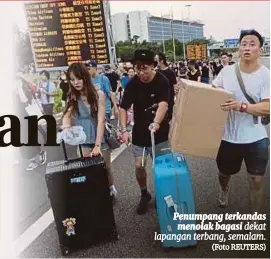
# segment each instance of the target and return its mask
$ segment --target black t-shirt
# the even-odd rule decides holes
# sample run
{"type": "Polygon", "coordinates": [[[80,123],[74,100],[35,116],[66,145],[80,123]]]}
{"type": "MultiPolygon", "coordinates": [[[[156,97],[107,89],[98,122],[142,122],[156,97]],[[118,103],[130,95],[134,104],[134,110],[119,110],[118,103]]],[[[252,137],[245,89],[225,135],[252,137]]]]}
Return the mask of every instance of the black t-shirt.
{"type": "MultiPolygon", "coordinates": [[[[169,81],[162,74],[157,72],[153,80],[149,83],[142,83],[137,75],[129,81],[124,91],[122,102],[120,107],[127,110],[133,105],[134,115],[134,123],[132,135],[132,144],[142,147],[151,147],[151,139],[150,132],[148,128],[153,121],[156,115],[157,107],[149,109],[154,105],[164,101],[168,103],[169,97],[169,81]]],[[[166,115],[161,124],[159,130],[155,134],[155,143],[158,144],[168,140],[169,128],[169,121],[166,115]]]]}
{"type": "Polygon", "coordinates": [[[108,78],[110,82],[111,86],[113,92],[116,92],[117,86],[117,81],[121,80],[120,79],[119,75],[115,72],[114,71],[110,73],[105,73],[105,74],[108,78]]]}
{"type": "Polygon", "coordinates": [[[201,75],[199,70],[196,70],[198,71],[194,74],[190,73],[192,72],[190,70],[187,75],[188,75],[189,80],[194,81],[198,81],[198,77],[202,76],[201,75]]]}
{"type": "Polygon", "coordinates": [[[169,83],[169,105],[168,116],[170,120],[171,120],[173,112],[174,100],[175,93],[174,90],[174,85],[177,84],[176,75],[171,69],[167,68],[168,69],[162,70],[163,69],[157,70],[162,74],[168,79],[169,83]]]}
{"type": "Polygon", "coordinates": [[[185,66],[181,67],[179,67],[179,75],[185,77],[186,77],[186,75],[188,71],[187,67],[185,66]]]}
{"type": "Polygon", "coordinates": [[[205,66],[203,67],[202,68],[202,77],[205,78],[209,78],[209,68],[205,66]]]}
{"type": "Polygon", "coordinates": [[[61,81],[60,84],[60,86],[59,86],[63,93],[62,96],[62,100],[65,101],[67,100],[67,94],[69,90],[69,83],[64,81],[61,81]]]}
{"type": "Polygon", "coordinates": [[[223,65],[218,65],[220,66],[217,66],[216,70],[216,74],[217,76],[222,69],[223,69],[223,65]]]}

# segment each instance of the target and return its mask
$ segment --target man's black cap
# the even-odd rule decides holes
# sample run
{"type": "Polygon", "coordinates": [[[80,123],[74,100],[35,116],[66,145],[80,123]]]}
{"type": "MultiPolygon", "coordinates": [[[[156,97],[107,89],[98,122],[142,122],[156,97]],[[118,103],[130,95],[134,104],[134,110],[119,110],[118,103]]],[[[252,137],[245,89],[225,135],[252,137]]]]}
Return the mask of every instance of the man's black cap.
{"type": "Polygon", "coordinates": [[[110,68],[110,65],[104,65],[104,69],[107,71],[110,70],[111,66],[110,68]]]}
{"type": "Polygon", "coordinates": [[[155,53],[153,51],[141,49],[139,49],[135,51],[133,61],[135,62],[139,61],[144,62],[149,64],[154,63],[154,61],[155,53]]]}

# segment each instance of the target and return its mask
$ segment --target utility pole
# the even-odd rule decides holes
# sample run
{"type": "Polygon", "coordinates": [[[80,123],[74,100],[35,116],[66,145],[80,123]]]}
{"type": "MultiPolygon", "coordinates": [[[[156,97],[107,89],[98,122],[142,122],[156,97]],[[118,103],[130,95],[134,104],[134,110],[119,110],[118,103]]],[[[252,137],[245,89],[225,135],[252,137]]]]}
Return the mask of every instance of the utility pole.
{"type": "Polygon", "coordinates": [[[162,37],[163,51],[164,55],[165,53],[165,47],[164,32],[164,27],[163,29],[164,25],[164,23],[163,25],[164,21],[163,16],[161,12],[162,27],[162,37]]]}
{"type": "Polygon", "coordinates": [[[176,55],[175,46],[175,42],[173,28],[173,10],[171,6],[171,28],[172,36],[173,44],[173,48],[174,62],[176,62],[176,55]]]}
{"type": "Polygon", "coordinates": [[[182,27],[182,36],[183,50],[183,57],[185,61],[186,58],[186,50],[184,36],[184,23],[183,16],[183,12],[181,9],[181,13],[182,27]]]}
{"type": "Polygon", "coordinates": [[[190,19],[190,10],[191,4],[186,5],[185,6],[188,10],[188,14],[189,28],[189,34],[190,42],[192,40],[191,37],[191,32],[190,28],[191,24],[190,19]]]}

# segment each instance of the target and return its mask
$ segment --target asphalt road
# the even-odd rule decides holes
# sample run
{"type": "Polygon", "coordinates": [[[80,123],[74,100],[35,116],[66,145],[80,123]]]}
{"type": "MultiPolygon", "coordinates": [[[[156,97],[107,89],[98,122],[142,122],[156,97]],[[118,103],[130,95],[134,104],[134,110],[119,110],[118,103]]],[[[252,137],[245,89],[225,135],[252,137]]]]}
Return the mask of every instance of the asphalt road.
{"type": "MultiPolygon", "coordinates": [[[[266,252],[236,251],[228,251],[212,252],[211,247],[213,241],[199,241],[197,248],[174,249],[165,254],[161,248],[159,241],[154,241],[154,232],[159,231],[154,204],[154,200],[152,200],[148,213],[140,216],[135,213],[135,208],[139,200],[140,193],[136,183],[134,172],[134,161],[129,147],[112,163],[113,170],[115,177],[115,183],[118,190],[118,201],[114,208],[116,221],[120,237],[119,241],[98,246],[70,254],[69,257],[90,257],[94,258],[119,257],[123,258],[140,257],[160,258],[165,257],[171,258],[176,257],[201,258],[205,257],[220,258],[241,258],[243,257],[270,258],[270,247],[268,247],[266,252]]],[[[237,212],[244,213],[249,213],[248,198],[248,185],[246,172],[244,166],[239,174],[232,178],[229,205],[227,209],[222,209],[217,206],[217,193],[218,189],[217,174],[217,169],[215,160],[192,157],[186,157],[190,168],[194,191],[196,208],[196,213],[233,213],[237,212]]],[[[24,160],[14,167],[15,182],[14,209],[15,220],[14,224],[16,231],[14,239],[19,237],[50,209],[50,203],[47,196],[47,190],[44,178],[45,172],[45,165],[33,171],[25,171],[28,162],[24,160]]],[[[27,258],[53,258],[61,257],[61,253],[58,245],[57,233],[52,222],[18,257],[27,258]]],[[[263,213],[268,214],[268,230],[264,232],[268,245],[270,238],[269,224],[270,216],[270,166],[266,172],[265,191],[265,197],[263,209],[263,213]]],[[[47,149],[47,161],[61,160],[64,157],[60,148],[51,147],[47,149]]],[[[149,188],[152,194],[154,193],[151,169],[151,160],[148,161],[149,188]]],[[[263,59],[264,64],[269,68],[269,59],[263,59]]],[[[248,241],[245,243],[258,243],[255,241],[248,241]]],[[[74,153],[71,149],[69,153],[74,153]]]]}
{"type": "MultiPolygon", "coordinates": [[[[154,200],[152,200],[148,213],[140,216],[135,213],[135,208],[138,202],[140,193],[136,184],[134,172],[134,160],[129,146],[113,163],[112,166],[115,177],[115,181],[118,191],[118,201],[114,208],[117,226],[120,236],[120,240],[113,243],[109,243],[87,249],[70,254],[69,257],[101,257],[105,258],[122,257],[160,257],[188,257],[192,258],[213,257],[213,258],[224,257],[238,258],[245,257],[261,257],[270,258],[269,249],[265,252],[234,252],[228,251],[212,252],[211,247],[213,241],[199,241],[197,248],[173,249],[166,253],[161,249],[159,241],[154,241],[154,235],[155,231],[159,231],[154,204],[154,200]]],[[[187,159],[191,172],[195,197],[196,213],[233,213],[237,212],[244,213],[249,213],[248,198],[248,185],[244,166],[241,172],[232,178],[229,207],[226,209],[222,209],[217,206],[217,192],[218,188],[216,163],[215,160],[191,157],[187,157],[187,159]]],[[[20,219],[18,231],[19,236],[25,230],[50,208],[44,179],[45,167],[41,167],[38,171],[26,172],[21,170],[21,173],[17,172],[20,182],[18,189],[18,197],[20,201],[17,207],[17,215],[20,215],[20,219]]],[[[53,223],[19,256],[25,258],[52,258],[61,257],[61,253],[58,245],[57,234],[53,223]]],[[[269,219],[270,197],[270,188],[269,181],[270,167],[266,174],[265,191],[265,202],[263,212],[268,214],[269,219]]],[[[49,160],[55,160],[57,157],[61,159],[61,150],[58,148],[48,148],[49,160]]],[[[153,195],[153,187],[151,169],[151,160],[148,161],[149,189],[153,195]]],[[[265,237],[269,240],[269,231],[265,231],[265,237]]],[[[256,243],[251,241],[247,243],[256,243]]]]}

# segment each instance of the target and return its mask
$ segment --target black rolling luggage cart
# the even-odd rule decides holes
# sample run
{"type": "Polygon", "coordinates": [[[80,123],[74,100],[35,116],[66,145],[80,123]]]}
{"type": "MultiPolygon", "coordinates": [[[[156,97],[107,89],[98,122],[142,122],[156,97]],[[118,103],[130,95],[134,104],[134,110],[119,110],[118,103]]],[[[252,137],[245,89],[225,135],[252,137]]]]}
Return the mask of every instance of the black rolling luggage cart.
{"type": "Polygon", "coordinates": [[[69,251],[91,247],[92,245],[101,243],[105,241],[118,240],[118,235],[115,223],[112,202],[109,191],[107,173],[104,161],[102,157],[83,158],[81,146],[80,147],[81,158],[70,160],[67,158],[67,154],[64,142],[62,142],[63,152],[64,150],[65,160],[48,163],[46,170],[45,178],[48,190],[48,194],[53,212],[61,250],[63,255],[67,255],[69,251]]]}

